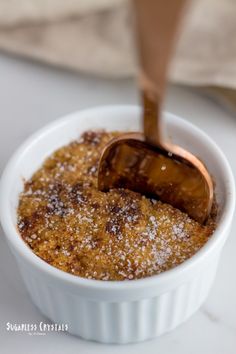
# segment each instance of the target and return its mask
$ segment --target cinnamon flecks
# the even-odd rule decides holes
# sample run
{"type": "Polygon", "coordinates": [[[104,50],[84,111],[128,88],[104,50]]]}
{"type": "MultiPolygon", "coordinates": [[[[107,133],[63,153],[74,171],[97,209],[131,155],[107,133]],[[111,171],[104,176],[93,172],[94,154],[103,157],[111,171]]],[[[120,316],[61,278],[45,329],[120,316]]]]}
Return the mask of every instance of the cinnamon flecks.
{"type": "Polygon", "coordinates": [[[40,169],[25,183],[25,187],[20,197],[18,211],[18,227],[19,233],[35,254],[50,264],[66,272],[89,279],[108,280],[130,280],[146,277],[163,272],[176,266],[192,256],[205,244],[214,230],[214,215],[205,227],[190,219],[187,215],[160,201],[148,199],[140,194],[124,189],[115,189],[105,193],[97,191],[97,170],[99,158],[102,150],[107,142],[120,133],[114,132],[110,133],[103,131],[87,131],[77,140],[58,150],[48,158],[40,169]]]}

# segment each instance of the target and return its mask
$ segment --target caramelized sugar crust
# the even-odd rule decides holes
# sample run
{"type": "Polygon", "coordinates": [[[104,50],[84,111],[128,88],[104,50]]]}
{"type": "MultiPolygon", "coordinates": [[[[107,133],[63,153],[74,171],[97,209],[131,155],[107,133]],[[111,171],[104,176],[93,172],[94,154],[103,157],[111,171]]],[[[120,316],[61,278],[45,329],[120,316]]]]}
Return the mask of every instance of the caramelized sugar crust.
{"type": "Polygon", "coordinates": [[[205,244],[214,230],[214,220],[210,220],[207,225],[203,226],[192,220],[187,215],[172,207],[159,201],[149,199],[138,193],[123,189],[112,190],[106,194],[97,190],[97,173],[99,157],[104,146],[111,138],[118,136],[118,132],[92,131],[87,131],[77,140],[58,150],[48,158],[42,166],[25,185],[24,190],[20,197],[18,211],[18,229],[23,239],[37,256],[53,266],[75,275],[91,279],[108,280],[128,280],[142,278],[163,272],[176,266],[192,256],[205,244]]]}

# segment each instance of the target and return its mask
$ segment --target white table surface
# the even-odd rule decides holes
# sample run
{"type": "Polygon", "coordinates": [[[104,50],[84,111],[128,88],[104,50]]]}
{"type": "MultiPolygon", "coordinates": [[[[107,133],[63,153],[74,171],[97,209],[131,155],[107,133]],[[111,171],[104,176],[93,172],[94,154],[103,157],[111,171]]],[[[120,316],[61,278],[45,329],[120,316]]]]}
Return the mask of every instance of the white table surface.
{"type": "MultiPolygon", "coordinates": [[[[113,354],[124,353],[131,354],[145,353],[178,354],[236,354],[236,279],[235,275],[236,265],[236,219],[231,234],[224,249],[216,280],[209,296],[205,304],[188,322],[169,334],[157,339],[139,344],[124,346],[109,346],[85,341],[67,334],[51,333],[44,336],[31,336],[25,333],[10,332],[6,331],[6,323],[37,323],[41,321],[48,322],[38,311],[31,302],[20,276],[14,260],[8,249],[1,228],[0,247],[0,354],[28,354],[75,353],[88,354],[92,353],[113,354]]],[[[15,59],[1,54],[0,59],[0,173],[11,154],[26,137],[48,122],[75,110],[96,105],[124,103],[137,103],[137,96],[134,84],[131,80],[113,81],[103,80],[52,68],[19,59],[15,59]]],[[[169,88],[167,96],[166,109],[187,119],[205,130],[220,146],[228,158],[235,173],[236,169],[236,117],[224,110],[213,101],[192,90],[175,86],[169,88]]]]}

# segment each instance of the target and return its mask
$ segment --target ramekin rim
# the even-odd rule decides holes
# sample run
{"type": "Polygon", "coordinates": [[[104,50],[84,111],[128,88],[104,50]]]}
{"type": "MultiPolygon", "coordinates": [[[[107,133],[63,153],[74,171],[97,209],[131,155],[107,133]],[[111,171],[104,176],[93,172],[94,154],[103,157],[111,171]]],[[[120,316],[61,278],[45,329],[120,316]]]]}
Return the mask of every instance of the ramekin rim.
{"type": "Polygon", "coordinates": [[[221,236],[230,224],[233,216],[235,205],[235,187],[233,174],[226,157],[216,143],[203,131],[195,125],[176,115],[169,112],[165,112],[166,116],[174,119],[193,129],[212,145],[219,157],[226,177],[228,193],[223,214],[222,215],[222,220],[211,237],[203,247],[193,256],[179,265],[165,272],[148,277],[129,281],[104,281],[84,278],[70,274],[50,265],[39,257],[34,254],[34,253],[23,240],[20,236],[15,225],[11,221],[10,212],[10,208],[5,208],[7,200],[7,183],[9,174],[25,149],[30,148],[30,144],[49,130],[59,125],[68,121],[79,114],[84,113],[89,113],[100,109],[105,110],[124,109],[137,110],[138,106],[134,105],[107,105],[90,108],[75,112],[53,121],[31,135],[21,144],[9,160],[3,172],[0,183],[0,218],[7,240],[13,247],[21,257],[26,258],[35,267],[48,274],[62,281],[82,287],[94,289],[125,290],[129,288],[143,288],[152,283],[166,281],[172,278],[192,267],[198,263],[211,252],[222,239],[221,236]],[[12,242],[14,238],[16,243],[12,242]]]}

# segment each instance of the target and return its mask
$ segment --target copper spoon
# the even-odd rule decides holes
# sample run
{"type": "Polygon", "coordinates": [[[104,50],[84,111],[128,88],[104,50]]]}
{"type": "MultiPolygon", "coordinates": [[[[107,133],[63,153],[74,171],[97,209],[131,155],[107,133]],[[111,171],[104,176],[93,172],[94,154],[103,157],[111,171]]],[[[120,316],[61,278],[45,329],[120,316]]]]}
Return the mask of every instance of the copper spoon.
{"type": "Polygon", "coordinates": [[[139,192],[153,198],[159,199],[185,212],[192,218],[201,223],[205,222],[212,208],[213,196],[213,185],[211,177],[203,163],[195,156],[179,146],[163,141],[161,133],[161,108],[165,89],[168,64],[180,16],[185,0],[134,0],[136,14],[138,45],[140,53],[141,69],[141,78],[140,83],[143,100],[143,118],[144,134],[138,133],[125,133],[109,142],[102,153],[99,166],[98,177],[98,187],[102,192],[114,188],[125,188],[139,192]]]}

